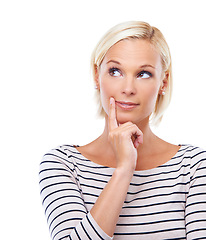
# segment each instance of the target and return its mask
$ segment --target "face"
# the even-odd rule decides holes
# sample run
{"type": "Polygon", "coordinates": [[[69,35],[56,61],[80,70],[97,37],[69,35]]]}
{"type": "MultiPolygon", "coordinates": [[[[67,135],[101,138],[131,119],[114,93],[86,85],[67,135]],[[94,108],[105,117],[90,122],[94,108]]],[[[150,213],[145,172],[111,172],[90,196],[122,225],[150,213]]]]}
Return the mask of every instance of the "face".
{"type": "Polygon", "coordinates": [[[109,110],[109,101],[112,96],[116,102],[116,107],[117,121],[121,124],[125,122],[130,121],[138,125],[140,122],[145,121],[149,122],[149,117],[154,109],[158,95],[165,89],[166,84],[166,80],[162,78],[165,76],[162,71],[162,67],[160,54],[155,49],[147,40],[130,39],[132,40],[123,40],[117,43],[110,48],[105,56],[101,65],[96,75],[96,83],[100,91],[100,95],[103,108],[108,116],[109,110]]]}

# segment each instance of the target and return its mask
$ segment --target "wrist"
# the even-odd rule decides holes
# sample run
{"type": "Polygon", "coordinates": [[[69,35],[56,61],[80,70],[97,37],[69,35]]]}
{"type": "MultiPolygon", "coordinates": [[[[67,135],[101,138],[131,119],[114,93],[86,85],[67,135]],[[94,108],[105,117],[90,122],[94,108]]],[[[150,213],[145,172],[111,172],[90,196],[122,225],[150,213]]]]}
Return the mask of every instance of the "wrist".
{"type": "Polygon", "coordinates": [[[124,180],[128,179],[129,181],[130,182],[133,176],[134,172],[134,170],[130,169],[127,168],[122,166],[123,167],[117,167],[114,172],[114,174],[117,178],[124,179],[124,180]]]}

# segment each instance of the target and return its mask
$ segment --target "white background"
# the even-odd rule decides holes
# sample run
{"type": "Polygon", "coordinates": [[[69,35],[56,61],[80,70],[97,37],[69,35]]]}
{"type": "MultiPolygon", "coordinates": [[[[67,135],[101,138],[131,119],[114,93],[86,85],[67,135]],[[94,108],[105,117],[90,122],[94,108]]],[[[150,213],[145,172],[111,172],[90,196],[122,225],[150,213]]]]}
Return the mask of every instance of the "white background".
{"type": "Polygon", "coordinates": [[[93,95],[94,91],[94,85],[90,73],[90,55],[99,38],[112,26],[123,21],[134,20],[141,20],[146,21],[160,29],[166,37],[172,53],[174,77],[174,90],[173,99],[161,125],[155,131],[161,137],[173,143],[188,143],[206,148],[205,136],[206,132],[205,124],[206,120],[205,108],[206,68],[206,42],[205,25],[206,21],[204,0],[182,0],[176,1],[158,0],[152,1],[144,0],[106,0],[102,1],[94,0],[81,1],[49,0],[21,1],[1,0],[0,6],[0,97],[1,115],[0,119],[1,155],[1,199],[0,209],[1,217],[1,239],[44,240],[49,240],[49,234],[39,194],[38,179],[38,168],[43,154],[60,144],[85,144],[100,135],[103,129],[104,121],[96,117],[96,107],[93,95]]]}

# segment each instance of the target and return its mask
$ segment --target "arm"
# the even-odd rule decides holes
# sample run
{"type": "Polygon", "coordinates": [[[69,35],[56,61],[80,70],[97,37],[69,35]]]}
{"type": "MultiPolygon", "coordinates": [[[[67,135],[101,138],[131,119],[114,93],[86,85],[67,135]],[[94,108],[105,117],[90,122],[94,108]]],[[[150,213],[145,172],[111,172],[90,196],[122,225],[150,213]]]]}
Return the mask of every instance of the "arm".
{"type": "Polygon", "coordinates": [[[130,174],[125,173],[125,171],[119,170],[118,169],[114,171],[113,175],[108,183],[100,195],[95,204],[91,210],[91,214],[100,227],[110,236],[113,236],[115,229],[119,216],[121,210],[125,199],[132,175],[130,174]]]}
{"type": "Polygon", "coordinates": [[[204,239],[206,236],[206,152],[198,149],[198,152],[196,148],[194,155],[191,158],[191,177],[189,192],[187,197],[185,213],[186,232],[188,240],[200,239],[204,239]]]}
{"type": "Polygon", "coordinates": [[[126,123],[120,126],[117,125],[115,110],[115,104],[114,99],[111,99],[110,107],[109,120],[109,139],[115,153],[116,160],[117,162],[117,166],[110,180],[100,195],[91,211],[91,214],[100,227],[110,236],[112,236],[114,232],[119,216],[121,210],[128,190],[129,185],[135,169],[137,160],[137,148],[139,144],[143,142],[141,131],[137,127],[137,126],[131,123],[126,123]],[[131,139],[136,136],[134,140],[131,139]]]}
{"type": "Polygon", "coordinates": [[[72,163],[69,164],[63,152],[59,151],[54,154],[48,154],[45,156],[40,168],[40,185],[43,204],[48,221],[52,238],[53,240],[74,239],[106,239],[111,240],[113,235],[127,192],[128,188],[136,166],[137,156],[137,150],[138,144],[142,142],[142,134],[137,128],[137,126],[131,123],[127,123],[117,127],[115,112],[115,107],[114,102],[110,107],[110,141],[114,150],[117,162],[117,166],[110,180],[100,195],[89,214],[85,207],[83,198],[77,182],[73,173],[74,171],[72,163]],[[139,136],[132,141],[132,135],[139,136]]]}
{"type": "Polygon", "coordinates": [[[89,212],[87,210],[85,206],[83,198],[75,176],[72,162],[69,162],[67,158],[61,150],[62,149],[55,149],[49,153],[44,156],[43,160],[40,165],[40,170],[39,174],[40,180],[40,186],[42,201],[50,231],[52,239],[57,240],[66,240],[70,239],[74,240],[81,239],[104,239],[111,240],[111,238],[105,234],[102,230],[96,223],[89,212]]]}

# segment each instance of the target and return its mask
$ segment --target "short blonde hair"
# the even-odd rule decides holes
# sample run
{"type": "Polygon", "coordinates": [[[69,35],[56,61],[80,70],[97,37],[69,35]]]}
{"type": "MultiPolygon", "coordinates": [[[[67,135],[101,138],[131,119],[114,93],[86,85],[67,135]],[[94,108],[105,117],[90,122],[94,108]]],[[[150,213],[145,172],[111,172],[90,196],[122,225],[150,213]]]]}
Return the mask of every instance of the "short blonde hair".
{"type": "MultiPolygon", "coordinates": [[[[149,41],[158,51],[161,57],[163,71],[167,76],[167,81],[168,85],[165,91],[165,95],[161,95],[159,94],[156,101],[156,105],[154,110],[150,117],[151,123],[156,124],[160,122],[163,116],[163,114],[170,102],[172,93],[172,69],[171,56],[170,52],[169,47],[163,35],[160,30],[155,27],[150,26],[148,23],[140,21],[130,21],[128,22],[120,23],[109,30],[100,40],[93,52],[91,58],[91,66],[94,80],[95,80],[96,72],[99,68],[107,52],[113,45],[122,40],[127,39],[141,39],[149,41]]],[[[96,95],[99,105],[99,112],[101,116],[105,116],[105,113],[101,103],[100,94],[98,90],[96,95]]]]}

